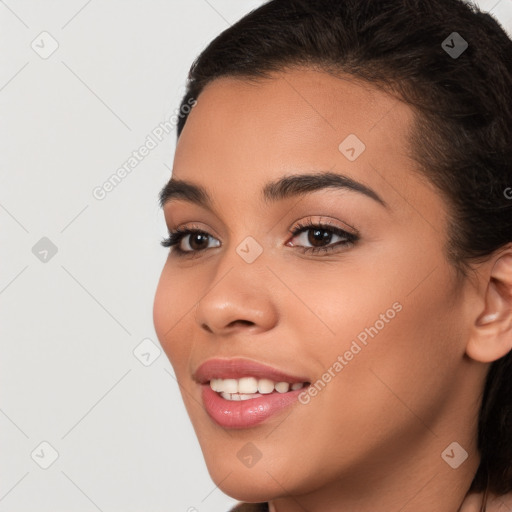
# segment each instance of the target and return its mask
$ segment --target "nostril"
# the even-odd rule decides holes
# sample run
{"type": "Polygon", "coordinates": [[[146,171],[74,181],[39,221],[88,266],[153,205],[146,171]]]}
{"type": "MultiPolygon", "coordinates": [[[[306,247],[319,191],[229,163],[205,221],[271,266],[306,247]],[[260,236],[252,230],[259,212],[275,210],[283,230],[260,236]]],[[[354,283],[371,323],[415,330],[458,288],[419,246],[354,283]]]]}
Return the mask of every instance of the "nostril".
{"type": "Polygon", "coordinates": [[[235,325],[238,323],[244,325],[250,325],[248,326],[254,325],[254,322],[249,321],[245,320],[236,320],[232,322],[230,322],[229,326],[235,325]]]}
{"type": "Polygon", "coordinates": [[[210,333],[213,333],[212,329],[206,324],[204,323],[200,325],[202,326],[201,327],[210,333]]]}

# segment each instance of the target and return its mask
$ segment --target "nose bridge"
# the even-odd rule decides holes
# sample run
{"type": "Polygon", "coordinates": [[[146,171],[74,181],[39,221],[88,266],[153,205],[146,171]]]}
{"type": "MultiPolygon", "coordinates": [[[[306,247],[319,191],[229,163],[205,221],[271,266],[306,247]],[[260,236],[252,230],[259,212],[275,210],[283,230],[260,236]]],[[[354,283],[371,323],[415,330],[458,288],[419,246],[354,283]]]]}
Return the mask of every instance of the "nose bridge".
{"type": "Polygon", "coordinates": [[[196,305],[196,321],[203,329],[220,333],[241,324],[255,326],[263,330],[271,328],[277,318],[276,308],[269,285],[271,274],[267,268],[263,246],[253,236],[247,236],[240,242],[236,243],[220,256],[208,288],[196,305]]]}

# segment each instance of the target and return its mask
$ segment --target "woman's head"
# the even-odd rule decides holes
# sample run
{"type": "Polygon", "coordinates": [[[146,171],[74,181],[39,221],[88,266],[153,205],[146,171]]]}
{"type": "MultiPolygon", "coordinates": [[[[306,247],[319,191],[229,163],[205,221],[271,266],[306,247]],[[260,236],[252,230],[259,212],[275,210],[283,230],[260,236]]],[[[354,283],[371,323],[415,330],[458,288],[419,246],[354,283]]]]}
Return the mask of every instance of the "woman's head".
{"type": "Polygon", "coordinates": [[[512,202],[507,191],[512,184],[512,43],[493,18],[457,0],[420,2],[383,0],[333,1],[274,0],[254,11],[216,38],[194,63],[183,104],[198,103],[180,123],[172,180],[162,193],[169,229],[194,229],[204,234],[176,236],[155,296],[155,328],[180,382],[183,397],[213,478],[225,492],[243,500],[262,500],[287,495],[312,495],[322,487],[350,499],[365,487],[391,489],[405,472],[418,484],[429,476],[439,479],[431,485],[470,483],[478,467],[474,488],[481,489],[489,475],[492,489],[501,492],[511,489],[510,349],[512,344],[512,202]],[[212,358],[230,359],[238,357],[263,363],[308,382],[295,403],[254,426],[228,428],[214,421],[204,408],[198,366],[212,358]],[[193,189],[177,182],[190,182],[204,189],[193,189]],[[246,465],[244,458],[261,459],[246,465]]]}

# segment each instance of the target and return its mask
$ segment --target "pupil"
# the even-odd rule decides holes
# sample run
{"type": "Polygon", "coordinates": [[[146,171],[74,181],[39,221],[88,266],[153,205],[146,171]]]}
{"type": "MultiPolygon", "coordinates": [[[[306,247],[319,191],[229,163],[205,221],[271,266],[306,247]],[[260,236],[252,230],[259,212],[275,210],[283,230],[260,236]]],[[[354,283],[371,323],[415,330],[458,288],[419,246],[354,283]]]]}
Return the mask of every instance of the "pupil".
{"type": "Polygon", "coordinates": [[[333,235],[329,232],[325,230],[319,229],[314,229],[309,231],[313,233],[313,237],[308,237],[308,242],[315,246],[316,245],[321,245],[324,243],[329,243],[332,236],[333,235]]]}
{"type": "Polygon", "coordinates": [[[206,239],[207,237],[206,235],[197,233],[198,234],[194,234],[191,238],[190,245],[193,249],[199,250],[203,247],[200,247],[201,243],[201,238],[206,239]],[[197,241],[198,242],[199,247],[194,247],[197,241]]]}

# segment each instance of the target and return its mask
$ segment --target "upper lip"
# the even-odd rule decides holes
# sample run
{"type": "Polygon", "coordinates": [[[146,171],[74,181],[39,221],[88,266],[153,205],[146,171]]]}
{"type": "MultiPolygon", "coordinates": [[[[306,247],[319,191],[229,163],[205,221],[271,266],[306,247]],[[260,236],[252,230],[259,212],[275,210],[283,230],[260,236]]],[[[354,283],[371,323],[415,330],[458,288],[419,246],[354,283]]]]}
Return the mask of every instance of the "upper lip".
{"type": "Polygon", "coordinates": [[[227,378],[237,379],[250,376],[260,378],[266,378],[275,382],[301,383],[309,381],[302,376],[291,375],[273,367],[249,359],[239,358],[222,359],[216,358],[205,361],[199,365],[193,374],[193,379],[201,384],[205,384],[214,378],[229,379],[227,378]]]}

